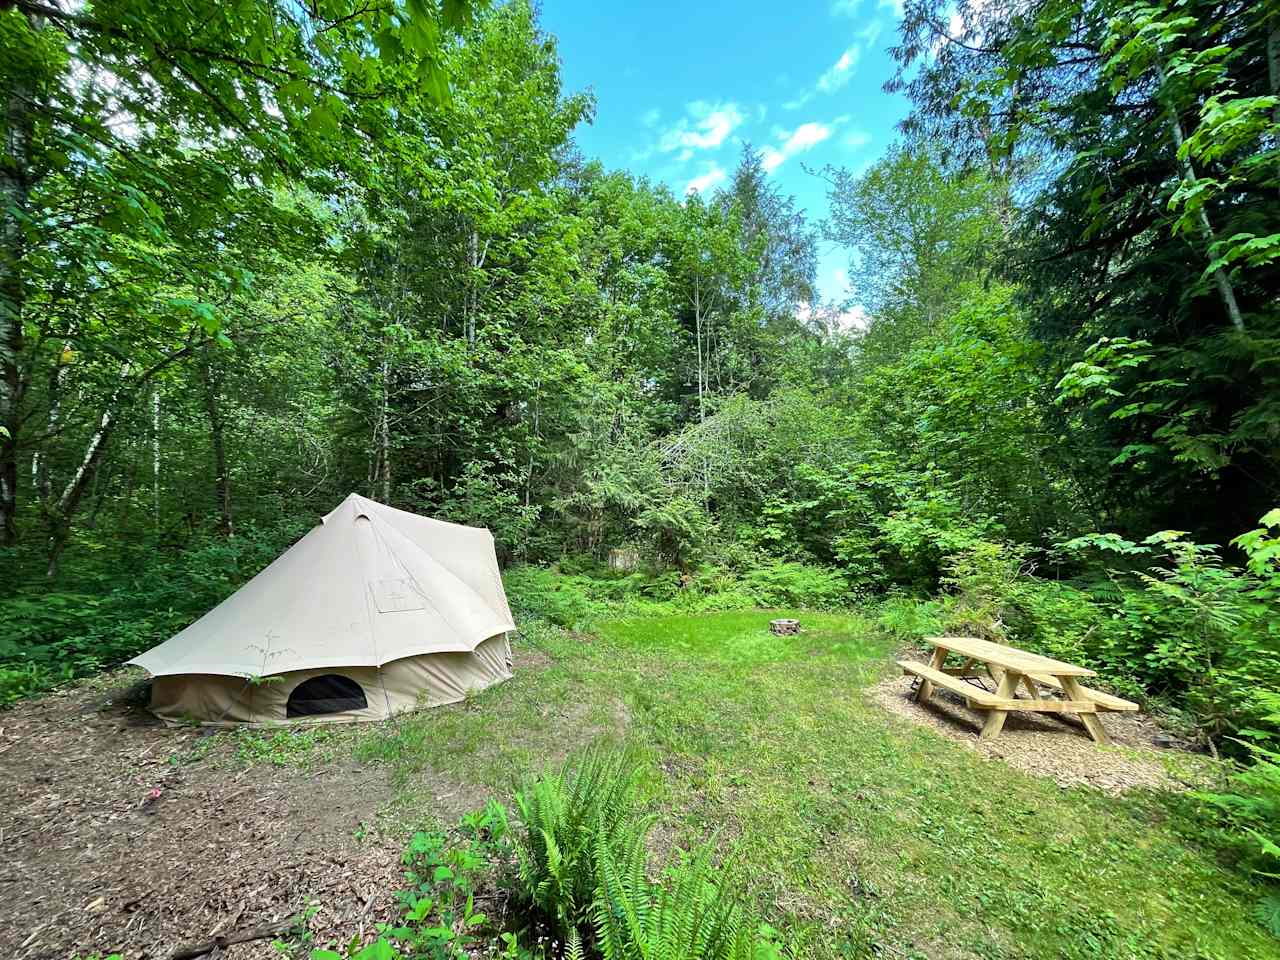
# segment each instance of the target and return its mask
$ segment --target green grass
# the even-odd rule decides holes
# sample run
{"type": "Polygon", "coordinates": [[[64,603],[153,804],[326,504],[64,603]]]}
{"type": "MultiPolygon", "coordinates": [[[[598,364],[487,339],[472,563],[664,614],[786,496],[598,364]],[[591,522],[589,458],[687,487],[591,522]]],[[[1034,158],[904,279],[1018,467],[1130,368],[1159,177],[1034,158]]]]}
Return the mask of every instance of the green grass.
{"type": "Polygon", "coordinates": [[[473,701],[369,728],[357,739],[357,757],[391,764],[401,789],[398,816],[421,816],[441,778],[476,785],[506,800],[517,778],[597,740],[634,744],[653,759],[652,792],[660,843],[694,845],[713,837],[738,863],[754,896],[775,921],[789,928],[810,927],[815,957],[1096,958],[1257,958],[1280,956],[1280,945],[1247,916],[1257,891],[1176,830],[1175,801],[1155,794],[1117,799],[1025,775],[887,715],[863,699],[860,690],[886,670],[886,644],[861,615],[739,611],[607,622],[593,635],[571,634],[533,620],[518,641],[537,662],[473,701]],[[769,618],[798,615],[807,629],[797,638],[775,638],[766,631],[769,618]]]}

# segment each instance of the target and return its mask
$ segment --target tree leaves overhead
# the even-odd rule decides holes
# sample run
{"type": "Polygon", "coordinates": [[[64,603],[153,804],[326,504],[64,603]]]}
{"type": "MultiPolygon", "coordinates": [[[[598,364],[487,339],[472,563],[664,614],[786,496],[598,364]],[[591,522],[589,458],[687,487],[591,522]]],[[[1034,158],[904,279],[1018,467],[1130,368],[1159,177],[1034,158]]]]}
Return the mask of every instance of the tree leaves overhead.
{"type": "Polygon", "coordinates": [[[1075,426],[1105,440],[1123,497],[1159,489],[1156,501],[1208,517],[1216,538],[1240,529],[1278,498],[1275,377],[1280,238],[1277,78],[1267,59],[1275,43],[1275,4],[1044,0],[1030,4],[959,4],[953,19],[941,3],[908,3],[894,87],[911,93],[915,109],[906,127],[931,141],[952,143],[962,164],[996,168],[1015,176],[1023,201],[1014,254],[1003,268],[1020,286],[1040,337],[1056,352],[1078,355],[1101,336],[1149,340],[1149,363],[1122,372],[1114,400],[1083,411],[1075,426]]]}

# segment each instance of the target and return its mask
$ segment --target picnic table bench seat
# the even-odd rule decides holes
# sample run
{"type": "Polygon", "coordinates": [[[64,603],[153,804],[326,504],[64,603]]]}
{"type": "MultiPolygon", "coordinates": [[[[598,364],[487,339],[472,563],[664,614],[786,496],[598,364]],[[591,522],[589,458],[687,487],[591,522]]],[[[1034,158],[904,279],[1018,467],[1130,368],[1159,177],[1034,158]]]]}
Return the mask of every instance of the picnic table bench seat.
{"type": "Polygon", "coordinates": [[[1002,698],[984,688],[975,686],[952,674],[913,660],[900,660],[896,663],[907,674],[912,674],[930,682],[935,686],[947,689],[965,698],[970,707],[978,706],[993,708],[1004,702],[1002,698]]]}
{"type": "Polygon", "coordinates": [[[908,674],[915,675],[930,682],[935,686],[947,689],[965,698],[971,708],[1028,710],[1042,712],[1092,713],[1097,711],[1098,705],[1090,698],[1085,701],[1061,700],[1053,699],[1004,697],[969,683],[952,671],[939,670],[917,661],[901,660],[896,663],[908,674]]]}
{"type": "MultiPolygon", "coordinates": [[[[1080,685],[1079,690],[1096,703],[1099,711],[1124,712],[1136,712],[1140,710],[1139,704],[1096,689],[1080,685]]],[[[1028,675],[1035,681],[1061,690],[1062,686],[1061,682],[1055,677],[1045,674],[1032,673],[1028,675]]]]}

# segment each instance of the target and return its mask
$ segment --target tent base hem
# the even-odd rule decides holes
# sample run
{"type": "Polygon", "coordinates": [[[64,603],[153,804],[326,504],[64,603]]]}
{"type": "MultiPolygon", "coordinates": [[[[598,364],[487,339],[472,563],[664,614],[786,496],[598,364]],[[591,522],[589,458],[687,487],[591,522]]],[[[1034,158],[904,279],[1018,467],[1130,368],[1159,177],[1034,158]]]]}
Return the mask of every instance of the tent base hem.
{"type": "Polygon", "coordinates": [[[184,674],[155,677],[152,681],[150,711],[169,726],[192,725],[215,728],[303,726],[383,720],[402,713],[461,702],[474,694],[512,678],[512,658],[507,634],[499,634],[480,643],[473,652],[424,654],[392,661],[380,667],[321,668],[291,671],[269,677],[248,679],[241,677],[204,674],[184,674]],[[332,674],[359,685],[368,705],[360,709],[293,717],[287,715],[291,695],[303,682],[332,674]]]}

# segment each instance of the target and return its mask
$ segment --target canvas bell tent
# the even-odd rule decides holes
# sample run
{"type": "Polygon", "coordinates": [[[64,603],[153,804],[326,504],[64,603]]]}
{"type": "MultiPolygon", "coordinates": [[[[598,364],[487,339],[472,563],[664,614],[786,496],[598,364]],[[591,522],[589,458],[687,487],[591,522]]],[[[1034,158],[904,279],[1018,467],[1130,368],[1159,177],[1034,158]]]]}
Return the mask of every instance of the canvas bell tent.
{"type": "Polygon", "coordinates": [[[453,702],[511,676],[511,654],[506,632],[515,629],[498,570],[492,535],[485,529],[452,524],[405,512],[353,494],[323,518],[318,526],[224,602],[177,635],[130,661],[152,674],[151,709],[164,720],[221,724],[380,719],[407,709],[453,702]]]}

